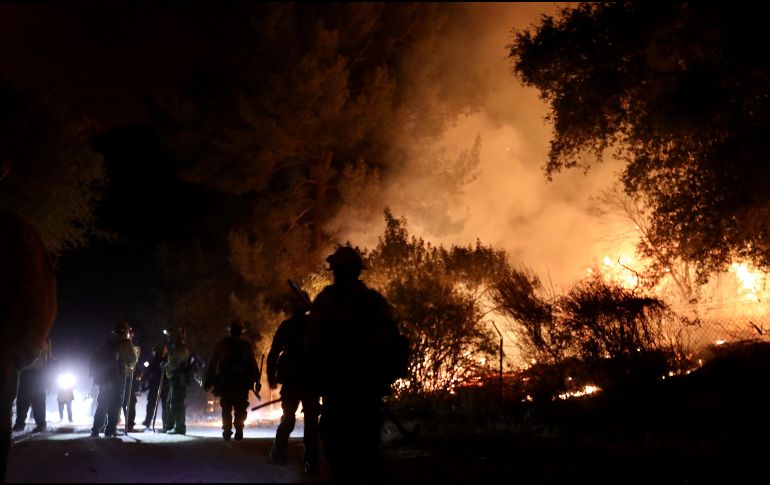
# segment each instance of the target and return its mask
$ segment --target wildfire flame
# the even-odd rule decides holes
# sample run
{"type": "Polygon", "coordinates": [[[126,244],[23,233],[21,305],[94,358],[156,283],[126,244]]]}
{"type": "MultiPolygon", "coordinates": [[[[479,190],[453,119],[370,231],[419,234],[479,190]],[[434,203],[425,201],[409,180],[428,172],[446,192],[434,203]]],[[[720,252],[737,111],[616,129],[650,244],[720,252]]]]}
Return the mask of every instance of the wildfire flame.
{"type": "Polygon", "coordinates": [[[599,387],[594,385],[586,385],[580,390],[567,392],[558,395],[559,399],[565,400],[570,398],[583,396],[593,394],[602,390],[599,387]]]}
{"type": "Polygon", "coordinates": [[[615,261],[607,255],[603,257],[601,265],[597,267],[587,269],[587,274],[592,275],[596,272],[606,281],[618,284],[623,287],[628,289],[632,289],[637,287],[639,283],[638,276],[631,268],[635,267],[638,263],[635,259],[625,254],[621,253],[615,261]]]}
{"type": "Polygon", "coordinates": [[[765,286],[765,274],[745,263],[739,263],[735,262],[730,265],[730,270],[736,277],[740,283],[742,296],[745,300],[759,302],[765,286]]]}

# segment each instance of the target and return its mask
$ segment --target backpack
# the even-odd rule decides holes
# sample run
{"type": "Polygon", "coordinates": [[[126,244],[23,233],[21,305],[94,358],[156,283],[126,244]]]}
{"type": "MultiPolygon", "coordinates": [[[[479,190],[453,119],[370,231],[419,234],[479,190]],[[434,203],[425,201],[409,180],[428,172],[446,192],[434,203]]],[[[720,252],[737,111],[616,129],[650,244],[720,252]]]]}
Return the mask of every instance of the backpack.
{"type": "Polygon", "coordinates": [[[392,379],[391,384],[400,378],[405,378],[409,376],[410,348],[411,343],[409,338],[399,332],[390,344],[389,352],[386,355],[386,373],[392,379]]]}
{"type": "Polygon", "coordinates": [[[194,383],[199,386],[203,385],[206,363],[198,354],[191,353],[186,368],[186,380],[189,386],[194,383]]]}
{"type": "Polygon", "coordinates": [[[307,360],[305,346],[305,337],[307,329],[307,315],[295,315],[282,322],[274,338],[274,346],[280,346],[281,350],[275,365],[275,369],[271,369],[276,382],[283,384],[290,383],[302,382],[306,379],[307,371],[307,360]]]}
{"type": "Polygon", "coordinates": [[[223,359],[218,364],[217,374],[221,380],[225,381],[235,379],[236,381],[253,380],[255,373],[255,360],[250,346],[247,341],[240,339],[227,339],[226,352],[223,359]]]}
{"type": "Polygon", "coordinates": [[[301,381],[305,371],[306,366],[300,356],[296,355],[296,352],[288,351],[284,350],[279,357],[276,366],[276,382],[283,384],[300,381],[301,381]]]}
{"type": "Polygon", "coordinates": [[[409,376],[410,352],[411,340],[400,332],[390,306],[382,295],[360,281],[351,287],[327,286],[316,299],[320,310],[320,317],[329,329],[319,340],[319,350],[322,346],[324,352],[314,351],[323,357],[311,355],[309,359],[317,365],[311,370],[322,392],[335,392],[340,388],[342,380],[360,383],[369,391],[378,392],[382,396],[392,394],[391,386],[396,380],[409,376]]]}
{"type": "Polygon", "coordinates": [[[120,365],[118,357],[112,345],[106,344],[96,351],[91,357],[89,361],[89,374],[93,379],[94,384],[100,385],[110,382],[117,382],[120,377],[120,365]]]}
{"type": "Polygon", "coordinates": [[[410,349],[410,339],[399,332],[397,324],[390,312],[382,309],[385,302],[379,294],[370,290],[362,299],[365,303],[363,304],[365,319],[369,321],[369,325],[381,325],[381,328],[388,337],[383,340],[376,352],[378,362],[376,371],[377,379],[384,385],[388,387],[400,378],[409,377],[410,349]]]}

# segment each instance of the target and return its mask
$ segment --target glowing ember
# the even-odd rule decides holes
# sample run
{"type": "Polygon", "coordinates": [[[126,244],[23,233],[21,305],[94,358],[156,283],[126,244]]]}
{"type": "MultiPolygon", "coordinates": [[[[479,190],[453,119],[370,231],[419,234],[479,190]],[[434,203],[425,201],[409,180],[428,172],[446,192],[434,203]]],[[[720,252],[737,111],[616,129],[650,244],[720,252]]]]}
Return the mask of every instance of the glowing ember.
{"type": "Polygon", "coordinates": [[[578,397],[593,394],[602,390],[598,387],[593,385],[586,385],[580,390],[563,393],[558,395],[559,399],[565,400],[574,397],[578,397]]]}

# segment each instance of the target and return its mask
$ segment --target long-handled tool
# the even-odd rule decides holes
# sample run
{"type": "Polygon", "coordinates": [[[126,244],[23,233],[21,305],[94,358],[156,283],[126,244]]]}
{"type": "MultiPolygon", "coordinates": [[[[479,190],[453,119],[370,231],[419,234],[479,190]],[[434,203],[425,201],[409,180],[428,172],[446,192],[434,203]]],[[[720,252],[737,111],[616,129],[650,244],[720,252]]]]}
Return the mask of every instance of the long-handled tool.
{"type": "Polygon", "coordinates": [[[279,397],[279,398],[260,404],[251,408],[252,411],[254,411],[265,407],[282,401],[282,398],[279,397]]]}
{"type": "Polygon", "coordinates": [[[261,401],[261,397],[260,393],[261,389],[261,380],[263,371],[265,355],[262,354],[260,363],[258,369],[258,376],[255,383],[254,388],[252,389],[258,401],[261,401]]]}
{"type": "Polygon", "coordinates": [[[420,427],[416,426],[413,431],[408,431],[403,425],[387,404],[383,401],[381,401],[381,409],[385,417],[393,423],[401,434],[405,441],[411,442],[415,440],[420,427]]]}
{"type": "Polygon", "coordinates": [[[123,401],[123,409],[125,421],[124,424],[124,434],[127,435],[129,431],[129,409],[131,404],[131,400],[133,391],[134,371],[132,368],[129,380],[128,388],[128,392],[123,401]]]}
{"type": "Polygon", "coordinates": [[[161,394],[163,389],[165,374],[162,370],[159,383],[156,400],[153,413],[152,422],[152,426],[151,428],[153,432],[156,432],[156,428],[155,426],[159,402],[161,401],[161,394]]]}

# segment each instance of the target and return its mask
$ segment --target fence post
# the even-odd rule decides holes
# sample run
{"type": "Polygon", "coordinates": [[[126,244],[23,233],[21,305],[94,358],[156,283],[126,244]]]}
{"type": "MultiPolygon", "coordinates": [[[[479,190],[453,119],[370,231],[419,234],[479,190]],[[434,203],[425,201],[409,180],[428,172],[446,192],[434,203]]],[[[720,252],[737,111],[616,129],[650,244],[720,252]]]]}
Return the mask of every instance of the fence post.
{"type": "Polygon", "coordinates": [[[502,403],[504,390],[503,379],[503,365],[504,351],[503,346],[504,342],[502,334],[494,322],[491,322],[494,328],[497,332],[500,337],[499,367],[499,375],[500,397],[502,403]]]}

